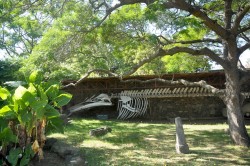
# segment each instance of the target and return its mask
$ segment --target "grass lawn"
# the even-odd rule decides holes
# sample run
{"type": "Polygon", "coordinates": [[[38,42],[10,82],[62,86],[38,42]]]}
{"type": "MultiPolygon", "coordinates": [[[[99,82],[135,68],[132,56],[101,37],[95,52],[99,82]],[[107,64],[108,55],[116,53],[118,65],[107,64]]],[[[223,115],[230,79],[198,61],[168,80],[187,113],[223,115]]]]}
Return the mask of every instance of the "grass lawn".
{"type": "MultiPolygon", "coordinates": [[[[109,166],[113,165],[120,166],[148,166],[181,165],[202,165],[206,166],[215,165],[250,165],[250,149],[237,146],[234,146],[229,137],[224,130],[228,127],[227,124],[184,124],[184,128],[186,139],[190,149],[190,154],[176,154],[175,149],[175,125],[167,123],[126,122],[122,121],[113,121],[109,120],[105,121],[86,119],[74,119],[66,127],[64,134],[54,134],[50,136],[66,140],[69,143],[80,148],[85,155],[89,166],[109,166]],[[102,126],[110,126],[113,132],[101,137],[89,137],[89,130],[101,127],[102,126]]],[[[249,133],[250,131],[250,126],[247,126],[249,133]]]]}

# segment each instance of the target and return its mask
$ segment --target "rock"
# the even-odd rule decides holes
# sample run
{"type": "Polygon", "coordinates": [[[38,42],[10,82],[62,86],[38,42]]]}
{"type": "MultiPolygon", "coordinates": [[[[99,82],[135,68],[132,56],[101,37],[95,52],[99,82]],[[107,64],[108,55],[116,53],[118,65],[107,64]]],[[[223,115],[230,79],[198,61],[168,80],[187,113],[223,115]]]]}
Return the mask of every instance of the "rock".
{"type": "Polygon", "coordinates": [[[56,138],[46,138],[45,144],[43,148],[45,150],[50,150],[54,143],[58,141],[57,140],[56,138]]]}
{"type": "Polygon", "coordinates": [[[66,166],[82,166],[86,165],[85,163],[84,156],[82,156],[79,150],[80,149],[78,149],[67,144],[59,140],[58,141],[54,143],[51,149],[51,151],[56,153],[61,157],[65,159],[66,166]]]}
{"type": "Polygon", "coordinates": [[[100,128],[90,130],[89,135],[92,136],[97,136],[95,137],[106,135],[107,133],[112,131],[113,130],[109,127],[105,126],[100,128]]]}
{"type": "Polygon", "coordinates": [[[180,153],[187,154],[189,153],[189,147],[187,143],[186,144],[185,134],[184,136],[184,131],[181,119],[182,118],[179,117],[175,118],[176,130],[176,152],[180,154],[180,153]]]}
{"type": "Polygon", "coordinates": [[[51,151],[56,153],[63,158],[65,158],[69,155],[74,155],[72,154],[78,153],[78,150],[70,145],[67,144],[59,140],[56,142],[55,142],[51,148],[51,151]]]}
{"type": "Polygon", "coordinates": [[[86,164],[85,159],[84,161],[84,156],[81,154],[79,149],[67,144],[61,140],[57,140],[56,138],[48,138],[46,141],[44,148],[46,156],[45,154],[45,159],[42,160],[38,162],[38,160],[36,160],[32,161],[30,165],[33,166],[54,166],[58,163],[61,166],[85,166],[86,164]]]}

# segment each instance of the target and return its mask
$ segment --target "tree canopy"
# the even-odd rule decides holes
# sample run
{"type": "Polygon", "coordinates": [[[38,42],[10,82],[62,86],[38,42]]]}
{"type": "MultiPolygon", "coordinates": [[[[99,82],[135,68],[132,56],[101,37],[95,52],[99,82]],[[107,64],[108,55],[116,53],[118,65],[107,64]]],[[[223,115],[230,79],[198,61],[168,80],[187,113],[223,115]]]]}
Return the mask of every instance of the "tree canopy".
{"type": "MultiPolygon", "coordinates": [[[[158,37],[152,31],[154,24],[152,16],[148,14],[148,9],[141,5],[136,4],[131,6],[125,6],[114,12],[106,21],[99,25],[98,24],[102,22],[102,18],[105,13],[96,11],[92,4],[86,3],[81,1],[77,2],[70,1],[64,5],[64,11],[61,16],[55,19],[51,27],[43,35],[38,45],[34,48],[32,53],[28,59],[24,61],[25,66],[21,69],[24,73],[28,73],[34,69],[39,69],[43,71],[48,78],[64,79],[68,78],[75,79],[79,78],[85,73],[92,69],[100,69],[111,70],[120,75],[129,72],[136,63],[153,53],[156,47],[159,43],[158,37]]],[[[209,59],[205,57],[191,57],[181,53],[177,56],[172,58],[165,57],[161,58],[157,58],[150,64],[146,64],[137,70],[135,74],[157,74],[177,72],[193,72],[199,69],[206,70],[210,69],[209,59]],[[182,58],[186,60],[181,61],[182,58]]],[[[188,38],[198,36],[202,36],[204,32],[195,32],[191,29],[188,33],[176,34],[176,38],[188,38]]],[[[161,27],[158,27],[156,31],[160,31],[161,27]]],[[[158,20],[155,21],[160,24],[158,20]]],[[[100,72],[98,75],[101,76],[100,72]]]]}

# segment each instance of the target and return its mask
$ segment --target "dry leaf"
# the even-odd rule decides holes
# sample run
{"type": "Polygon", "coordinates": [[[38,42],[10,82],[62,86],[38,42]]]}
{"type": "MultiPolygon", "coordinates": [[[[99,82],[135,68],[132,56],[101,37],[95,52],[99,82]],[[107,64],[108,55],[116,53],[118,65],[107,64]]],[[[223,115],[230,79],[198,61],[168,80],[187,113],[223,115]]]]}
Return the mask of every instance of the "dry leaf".
{"type": "Polygon", "coordinates": [[[37,153],[39,150],[39,145],[37,140],[36,139],[32,145],[32,148],[35,153],[37,153]]]}

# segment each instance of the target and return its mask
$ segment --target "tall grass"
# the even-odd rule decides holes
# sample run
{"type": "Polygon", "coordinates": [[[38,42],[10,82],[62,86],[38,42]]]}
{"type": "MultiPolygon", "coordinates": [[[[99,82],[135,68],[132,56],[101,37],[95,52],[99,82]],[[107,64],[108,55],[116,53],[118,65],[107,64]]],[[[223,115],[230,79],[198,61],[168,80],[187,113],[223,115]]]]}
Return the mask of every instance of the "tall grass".
{"type": "MultiPolygon", "coordinates": [[[[65,140],[69,143],[80,148],[85,155],[89,166],[109,166],[113,165],[118,166],[148,166],[181,165],[205,165],[250,165],[250,158],[249,149],[233,145],[229,137],[225,131],[227,124],[184,124],[184,129],[186,137],[190,150],[190,154],[177,154],[175,151],[175,125],[167,123],[150,123],[134,122],[112,121],[105,121],[86,119],[74,119],[66,128],[64,135],[57,134],[51,135],[65,140]],[[102,126],[108,126],[112,128],[112,132],[102,137],[89,137],[89,130],[92,129],[101,127],[102,126]]],[[[250,127],[248,126],[248,131],[250,131],[250,127]]]]}

